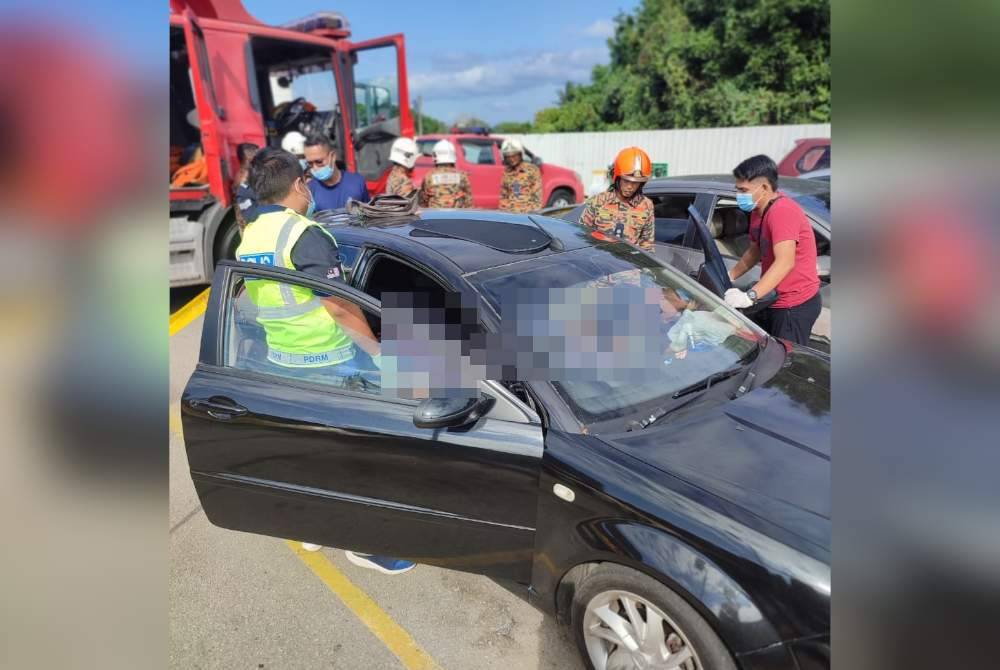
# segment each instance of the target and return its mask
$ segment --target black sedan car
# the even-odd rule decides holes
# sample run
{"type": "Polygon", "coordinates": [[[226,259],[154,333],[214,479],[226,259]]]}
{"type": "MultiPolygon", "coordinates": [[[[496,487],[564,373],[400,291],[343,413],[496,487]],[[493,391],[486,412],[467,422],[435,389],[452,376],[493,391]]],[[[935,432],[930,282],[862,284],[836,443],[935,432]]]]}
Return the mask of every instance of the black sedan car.
{"type": "MultiPolygon", "coordinates": [[[[644,185],[643,193],[653,201],[656,226],[656,253],[662,260],[686,272],[693,273],[705,259],[698,241],[688,234],[688,208],[694,205],[706,222],[712,239],[728,268],[733,267],[749,245],[749,218],[737,207],[734,178],[729,174],[672,177],[653,180],[644,185]]],[[[779,177],[779,188],[801,205],[813,229],[817,247],[817,271],[821,281],[822,313],[813,330],[813,346],[828,352],[830,343],[831,277],[831,209],[830,182],[790,177],[779,177]]],[[[577,223],[584,207],[580,205],[546,208],[539,213],[577,223]]],[[[735,282],[736,287],[747,290],[760,279],[760,268],[758,264],[735,282]]]]}
{"type": "MultiPolygon", "coordinates": [[[[364,222],[347,216],[330,225],[348,269],[347,283],[268,266],[223,261],[216,270],[205,320],[199,363],[182,396],[182,418],[191,475],[207,517],[217,526],[415,561],[488,576],[520,591],[533,604],[571,626],[586,668],[639,668],[808,670],[829,667],[830,593],[830,358],[769,337],[717,297],[727,287],[720,259],[709,259],[692,278],[640,250],[562,220],[494,212],[430,210],[406,219],[364,222]],[[385,295],[423,293],[430,305],[456,293],[479,302],[477,330],[498,334],[513,311],[502,301],[513,289],[559,291],[629,282],[663,297],[664,338],[688,342],[638,382],[604,377],[481,379],[474,397],[405,400],[385,394],[371,377],[303,377],[260,365],[269,350],[246,286],[257,279],[277,281],[297,295],[335,296],[358,306],[378,337],[385,295]]],[[[534,305],[533,319],[553,318],[563,305],[534,305]]],[[[692,208],[690,226],[706,238],[705,223],[692,208]]]]}

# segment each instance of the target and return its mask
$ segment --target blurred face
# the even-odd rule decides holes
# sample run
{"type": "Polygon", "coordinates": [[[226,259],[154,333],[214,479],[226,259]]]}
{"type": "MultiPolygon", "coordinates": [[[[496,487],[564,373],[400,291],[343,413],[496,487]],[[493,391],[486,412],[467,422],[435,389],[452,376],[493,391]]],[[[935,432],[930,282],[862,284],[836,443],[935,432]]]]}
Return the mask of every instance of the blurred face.
{"type": "Polygon", "coordinates": [[[503,155],[504,162],[509,166],[514,167],[520,164],[523,160],[523,155],[519,152],[514,153],[506,154],[503,155]]]}
{"type": "Polygon", "coordinates": [[[628,199],[632,197],[637,193],[641,186],[641,182],[633,181],[623,177],[618,180],[618,189],[623,198],[628,199]]]}

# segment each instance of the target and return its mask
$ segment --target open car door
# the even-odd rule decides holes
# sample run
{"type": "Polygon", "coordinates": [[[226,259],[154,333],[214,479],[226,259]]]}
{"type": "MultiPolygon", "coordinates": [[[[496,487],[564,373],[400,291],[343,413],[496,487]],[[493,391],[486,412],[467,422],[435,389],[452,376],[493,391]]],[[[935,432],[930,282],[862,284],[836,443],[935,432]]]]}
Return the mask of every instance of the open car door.
{"type": "MultiPolygon", "coordinates": [[[[708,228],[704,217],[695,203],[688,207],[689,225],[684,237],[683,246],[701,251],[704,259],[694,274],[698,282],[720,297],[724,297],[725,292],[734,286],[730,278],[727,266],[708,228]]],[[[777,291],[773,290],[765,296],[761,296],[753,306],[740,310],[747,315],[755,313],[774,303],[778,297],[777,291]]]]}
{"type": "Polygon", "coordinates": [[[521,407],[500,387],[483,382],[485,405],[465,423],[450,429],[433,406],[381,394],[377,371],[337,377],[321,368],[291,370],[271,362],[265,334],[257,318],[264,318],[245,291],[248,282],[271,279],[300,294],[306,288],[320,301],[331,295],[358,306],[379,338],[381,306],[377,300],[345,284],[271,266],[224,261],[216,269],[205,320],[199,364],[182,394],[182,421],[190,473],[204,511],[213,524],[226,528],[390,556],[528,583],[532,564],[543,439],[539,417],[521,407]]]}
{"type": "Polygon", "coordinates": [[[191,79],[199,121],[202,145],[207,165],[209,185],[212,194],[226,206],[230,205],[231,195],[230,182],[231,178],[228,165],[229,145],[221,131],[220,120],[225,119],[225,112],[219,105],[214,93],[208,55],[204,35],[193,13],[188,8],[183,15],[183,26],[189,59],[191,79]]]}
{"type": "Polygon", "coordinates": [[[383,192],[390,167],[389,154],[392,143],[397,137],[414,137],[414,123],[410,109],[403,34],[396,34],[356,43],[348,43],[346,47],[338,51],[340,79],[344,82],[344,117],[350,149],[346,152],[348,166],[363,175],[373,196],[383,192]]]}

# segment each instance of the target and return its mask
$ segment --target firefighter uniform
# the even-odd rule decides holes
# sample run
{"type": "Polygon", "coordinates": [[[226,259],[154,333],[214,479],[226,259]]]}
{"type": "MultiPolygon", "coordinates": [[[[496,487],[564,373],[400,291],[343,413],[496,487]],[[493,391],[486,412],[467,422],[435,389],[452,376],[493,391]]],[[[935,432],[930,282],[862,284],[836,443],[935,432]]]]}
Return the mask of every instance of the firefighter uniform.
{"type": "Polygon", "coordinates": [[[626,202],[622,201],[615,190],[610,190],[589,198],[586,202],[579,221],[582,225],[597,229],[607,235],[620,238],[642,249],[650,252],[654,251],[655,230],[654,210],[652,201],[638,192],[626,202]]]}
{"type": "Polygon", "coordinates": [[[388,177],[385,190],[385,194],[409,197],[416,192],[417,188],[413,185],[411,177],[412,171],[401,165],[395,164],[392,168],[388,177]]]}
{"type": "Polygon", "coordinates": [[[529,212],[539,210],[542,205],[542,179],[540,169],[532,163],[522,160],[518,165],[505,167],[501,183],[499,209],[514,212],[529,212]]]}
{"type": "Polygon", "coordinates": [[[420,192],[420,203],[422,207],[433,208],[467,208],[472,207],[472,190],[467,174],[451,165],[439,165],[424,176],[420,192]]]}

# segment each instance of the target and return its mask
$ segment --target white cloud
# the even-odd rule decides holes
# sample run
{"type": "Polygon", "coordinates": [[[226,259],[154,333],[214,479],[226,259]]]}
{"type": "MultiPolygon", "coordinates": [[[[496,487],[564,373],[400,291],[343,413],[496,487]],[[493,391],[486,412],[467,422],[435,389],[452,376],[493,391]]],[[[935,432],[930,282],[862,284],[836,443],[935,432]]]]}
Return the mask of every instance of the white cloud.
{"type": "Polygon", "coordinates": [[[595,21],[583,29],[583,34],[591,37],[608,38],[614,35],[614,22],[610,19],[601,19],[595,21]]]}
{"type": "Polygon", "coordinates": [[[437,61],[433,71],[411,73],[409,80],[410,86],[415,94],[444,99],[478,96],[504,95],[547,85],[561,85],[568,81],[583,82],[589,79],[593,66],[607,61],[607,47],[603,46],[580,48],[565,52],[548,51],[502,55],[489,59],[466,54],[464,67],[441,67],[446,63],[453,66],[457,60],[452,56],[446,56],[437,61]]]}

